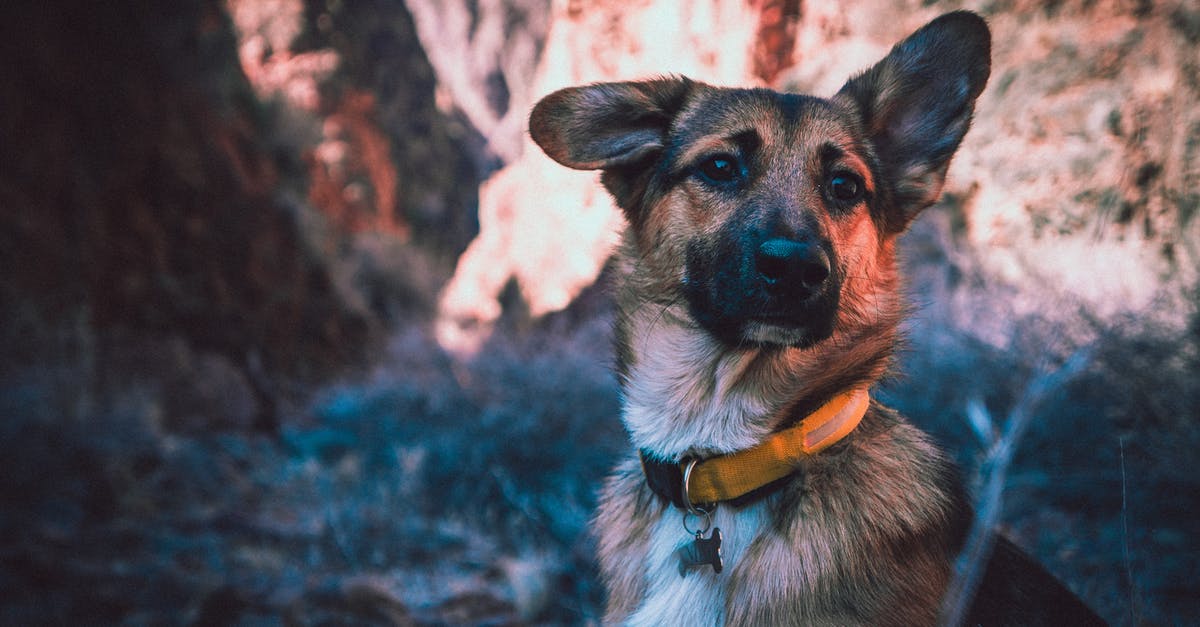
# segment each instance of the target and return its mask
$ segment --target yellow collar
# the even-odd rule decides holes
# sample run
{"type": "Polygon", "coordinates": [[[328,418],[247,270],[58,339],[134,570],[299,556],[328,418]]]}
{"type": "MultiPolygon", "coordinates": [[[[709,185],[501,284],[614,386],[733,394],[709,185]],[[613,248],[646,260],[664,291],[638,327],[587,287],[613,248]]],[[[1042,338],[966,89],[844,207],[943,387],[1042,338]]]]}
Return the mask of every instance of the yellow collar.
{"type": "Polygon", "coordinates": [[[671,473],[681,472],[679,488],[671,490],[674,494],[664,494],[651,475],[650,463],[643,455],[643,462],[651,488],[661,495],[686,508],[692,505],[708,504],[735,499],[796,472],[798,462],[840,441],[860,423],[869,405],[869,395],[866,389],[854,389],[837,396],[792,427],[776,433],[760,444],[749,449],[702,460],[685,460],[671,473]]]}

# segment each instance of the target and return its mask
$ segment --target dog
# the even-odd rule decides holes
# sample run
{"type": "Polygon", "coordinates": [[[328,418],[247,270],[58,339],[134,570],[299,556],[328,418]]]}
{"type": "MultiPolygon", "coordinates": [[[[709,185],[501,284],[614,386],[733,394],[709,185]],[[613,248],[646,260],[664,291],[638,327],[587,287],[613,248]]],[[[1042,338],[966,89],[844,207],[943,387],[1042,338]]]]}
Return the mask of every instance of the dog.
{"type": "MultiPolygon", "coordinates": [[[[681,76],[565,88],[542,99],[530,114],[530,135],[549,157],[570,168],[596,170],[629,223],[614,261],[617,359],[624,422],[635,449],[603,486],[596,518],[600,572],[609,592],[604,622],[637,625],[934,625],[973,514],[956,468],[926,435],[868,395],[892,361],[903,311],[895,241],[919,212],[938,199],[951,158],[967,131],[990,72],[990,32],[982,17],[962,11],[940,16],[895,46],[881,62],[850,80],[830,99],[758,89],[717,88],[681,76]]],[[[1010,542],[1000,537],[969,614],[970,625],[1104,624],[1090,609],[1010,542]]]]}

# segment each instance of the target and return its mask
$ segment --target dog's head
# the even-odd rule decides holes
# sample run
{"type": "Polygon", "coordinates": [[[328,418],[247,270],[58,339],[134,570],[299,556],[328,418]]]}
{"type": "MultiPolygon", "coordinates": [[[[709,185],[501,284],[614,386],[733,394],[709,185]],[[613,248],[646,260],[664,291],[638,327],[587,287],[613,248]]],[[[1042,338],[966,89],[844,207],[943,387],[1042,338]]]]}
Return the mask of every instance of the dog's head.
{"type": "Polygon", "coordinates": [[[985,22],[973,13],[955,12],[936,19],[897,45],[884,60],[848,82],[831,100],[758,89],[723,89],[682,78],[591,85],[560,90],[537,103],[529,122],[533,138],[551,158],[571,168],[603,170],[603,181],[629,219],[638,258],[634,278],[665,297],[685,301],[691,317],[713,336],[730,345],[776,345],[809,347],[829,337],[848,320],[870,316],[881,291],[892,289],[892,241],[919,212],[937,199],[951,158],[968,128],[974,107],[989,75],[990,36],[985,22]]]}

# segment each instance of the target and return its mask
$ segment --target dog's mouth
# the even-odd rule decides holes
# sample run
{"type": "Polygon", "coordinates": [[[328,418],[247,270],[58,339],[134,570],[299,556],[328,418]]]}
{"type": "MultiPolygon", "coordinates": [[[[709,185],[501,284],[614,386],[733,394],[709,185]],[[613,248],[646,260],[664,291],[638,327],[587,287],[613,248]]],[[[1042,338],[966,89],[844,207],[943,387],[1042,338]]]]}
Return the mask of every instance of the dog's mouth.
{"type": "Polygon", "coordinates": [[[771,345],[806,348],[818,343],[824,337],[811,335],[808,328],[803,325],[787,324],[780,324],[775,321],[751,320],[745,326],[742,332],[743,337],[748,341],[758,345],[771,345]]]}
{"type": "Polygon", "coordinates": [[[768,314],[749,317],[743,326],[742,334],[745,339],[760,344],[807,348],[820,342],[832,335],[834,319],[830,309],[818,300],[807,312],[792,314],[768,314]]]}
{"type": "Polygon", "coordinates": [[[696,322],[712,336],[731,346],[779,346],[807,348],[815,345],[833,335],[838,301],[836,292],[827,292],[786,308],[764,307],[760,298],[753,298],[741,301],[731,298],[721,298],[720,294],[693,294],[689,301],[689,309],[696,322]]]}

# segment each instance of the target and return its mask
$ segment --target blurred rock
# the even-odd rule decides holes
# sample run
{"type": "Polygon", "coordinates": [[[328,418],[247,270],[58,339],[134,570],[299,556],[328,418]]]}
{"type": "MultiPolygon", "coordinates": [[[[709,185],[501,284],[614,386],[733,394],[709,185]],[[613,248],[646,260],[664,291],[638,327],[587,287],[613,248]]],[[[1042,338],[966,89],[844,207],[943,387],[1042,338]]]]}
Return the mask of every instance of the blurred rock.
{"type": "MultiPolygon", "coordinates": [[[[463,256],[441,299],[438,335],[444,346],[470,354],[487,335],[500,311],[496,298],[510,279],[515,279],[534,316],[562,308],[597,275],[621,221],[590,173],[572,173],[547,161],[533,145],[510,149],[512,114],[555,88],[592,81],[633,79],[677,71],[716,84],[763,85],[829,96],[851,75],[882,57],[893,43],[938,14],[962,7],[982,12],[991,22],[995,41],[992,80],[980,103],[976,124],[952,166],[942,210],[954,213],[946,240],[959,272],[978,272],[1008,286],[1015,314],[1058,309],[1074,313],[1080,306],[1105,318],[1129,310],[1178,310],[1181,288],[1195,283],[1200,262],[1198,207],[1200,112],[1195,50],[1200,12],[1183,0],[1036,3],[1015,0],[971,4],[893,0],[881,3],[708,2],[684,7],[661,3],[554,2],[535,71],[513,66],[530,60],[527,52],[494,57],[501,12],[517,10],[505,3],[483,4],[471,31],[464,26],[469,3],[412,2],[418,29],[443,86],[456,106],[469,110],[486,108],[487,81],[465,79],[497,73],[530,81],[507,81],[508,107],[473,116],[485,135],[497,128],[496,152],[508,165],[480,187],[480,234],[463,256]]],[[[946,301],[961,301],[954,318],[971,327],[987,304],[949,293],[946,301]]],[[[530,21],[519,22],[514,37],[539,43],[530,21]]],[[[981,333],[995,339],[1012,330],[1002,325],[981,333]]]]}
{"type": "Polygon", "coordinates": [[[504,163],[515,161],[522,153],[525,131],[525,116],[533,104],[531,87],[549,28],[551,0],[495,0],[465,1],[411,0],[406,3],[413,16],[417,35],[437,75],[439,94],[438,103],[443,109],[458,109],[486,141],[486,150],[504,163]]]}
{"type": "MultiPolygon", "coordinates": [[[[294,0],[304,7],[288,49],[281,52],[283,58],[330,54],[337,60],[334,72],[317,78],[319,97],[313,106],[293,106],[292,115],[309,120],[309,129],[315,132],[313,143],[302,147],[309,172],[309,199],[330,222],[334,234],[363,233],[409,240],[448,269],[436,271],[443,276],[477,230],[477,187],[483,170],[488,168],[481,131],[463,119],[462,113],[438,107],[438,86],[406,5],[398,1],[340,2],[294,0]]],[[[252,39],[241,33],[244,48],[252,39]]]]}
{"type": "MultiPolygon", "coordinates": [[[[951,171],[949,192],[961,200],[962,232],[955,234],[954,245],[973,251],[983,270],[998,283],[1017,286],[1013,306],[1017,314],[1081,307],[1103,321],[1128,312],[1181,325],[1185,290],[1200,278],[1200,221],[1193,219],[1200,202],[1200,66],[1195,37],[1181,24],[1197,10],[1192,2],[1061,2],[1052,7],[1019,2],[998,4],[990,18],[995,34],[993,82],[983,96],[975,125],[951,171]]],[[[962,313],[968,324],[980,311],[968,309],[962,313]]]]}
{"type": "Polygon", "coordinates": [[[22,378],[34,367],[54,373],[64,396],[80,399],[68,413],[83,419],[135,387],[163,411],[162,425],[187,430],[248,425],[272,431],[284,406],[310,385],[365,363],[383,325],[431,310],[435,291],[477,228],[474,208],[480,167],[470,148],[483,142],[469,124],[436,108],[434,78],[403,4],[199,0],[169,5],[131,0],[97,8],[54,2],[5,9],[4,70],[0,72],[0,160],[0,336],[6,345],[0,375],[22,378]]]}
{"type": "MultiPolygon", "coordinates": [[[[221,355],[246,373],[262,403],[271,403],[271,379],[283,374],[312,380],[363,358],[371,324],[365,313],[343,298],[330,279],[327,262],[308,248],[286,180],[295,175],[297,161],[278,151],[269,113],[255,98],[238,65],[230,22],[217,1],[183,3],[125,2],[93,7],[40,3],[8,8],[4,20],[13,27],[3,39],[6,70],[0,72],[3,158],[0,174],[0,258],[4,332],[12,341],[5,362],[28,365],[41,359],[46,338],[65,331],[80,336],[74,361],[96,359],[84,353],[110,330],[129,329],[155,337],[182,337],[197,350],[221,355]]],[[[82,385],[98,384],[104,364],[95,363],[82,385]]]]}

